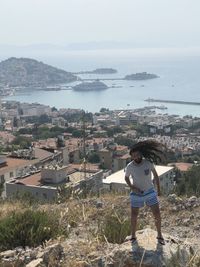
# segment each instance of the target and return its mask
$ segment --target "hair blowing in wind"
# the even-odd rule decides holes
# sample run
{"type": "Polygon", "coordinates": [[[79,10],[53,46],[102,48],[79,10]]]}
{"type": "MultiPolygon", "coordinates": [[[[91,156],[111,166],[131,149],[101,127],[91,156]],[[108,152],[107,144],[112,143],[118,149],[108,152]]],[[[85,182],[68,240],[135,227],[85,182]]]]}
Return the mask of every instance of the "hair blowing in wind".
{"type": "Polygon", "coordinates": [[[161,143],[158,142],[153,140],[147,140],[136,143],[135,146],[134,144],[130,150],[130,155],[134,152],[139,151],[142,155],[142,156],[151,161],[156,163],[160,162],[164,162],[166,159],[166,146],[161,143]]]}

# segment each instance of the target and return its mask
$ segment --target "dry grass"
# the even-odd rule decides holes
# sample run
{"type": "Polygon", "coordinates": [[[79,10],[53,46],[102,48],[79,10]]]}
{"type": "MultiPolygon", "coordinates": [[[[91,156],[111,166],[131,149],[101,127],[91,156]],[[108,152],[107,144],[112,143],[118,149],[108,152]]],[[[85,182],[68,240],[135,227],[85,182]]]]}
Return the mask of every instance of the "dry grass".
{"type": "Polygon", "coordinates": [[[1,201],[0,204],[0,219],[5,217],[9,214],[14,211],[18,211],[25,210],[25,208],[24,203],[23,203],[20,201],[1,201]]]}
{"type": "Polygon", "coordinates": [[[89,263],[85,261],[78,261],[74,259],[69,260],[67,263],[63,263],[62,266],[63,267],[89,267],[89,263]]]}
{"type": "MultiPolygon", "coordinates": [[[[102,234],[99,230],[99,226],[105,221],[106,216],[111,217],[115,214],[118,219],[119,223],[122,223],[124,218],[130,219],[130,208],[128,196],[122,196],[114,194],[108,194],[98,198],[103,204],[103,208],[96,208],[96,198],[92,197],[88,199],[69,199],[60,204],[45,204],[26,207],[23,202],[0,202],[0,218],[4,217],[12,211],[20,211],[28,208],[42,210],[50,212],[56,212],[59,217],[59,224],[65,226],[70,232],[69,238],[78,241],[73,248],[66,248],[70,256],[62,265],[64,267],[73,267],[71,266],[86,267],[94,260],[88,257],[88,255],[99,250],[105,255],[108,244],[106,240],[108,240],[106,236],[102,239],[102,234]],[[119,216],[119,211],[121,212],[119,216]]],[[[171,210],[172,206],[163,198],[160,199],[163,231],[171,234],[175,233],[180,236],[186,234],[185,238],[189,239],[195,236],[196,240],[200,235],[200,231],[193,231],[193,226],[199,224],[198,214],[200,214],[200,207],[179,211],[175,212],[171,210]],[[183,221],[192,215],[196,215],[191,218],[189,226],[183,226],[183,221]]],[[[147,207],[140,210],[138,224],[139,228],[150,227],[155,230],[154,219],[151,212],[147,207]]],[[[187,267],[200,267],[200,252],[196,251],[191,257],[187,267]]],[[[174,258],[170,267],[176,266],[176,267],[180,266],[178,258],[174,258]]],[[[62,240],[62,245],[66,238],[59,237],[59,240],[62,240]]]]}
{"type": "Polygon", "coordinates": [[[92,263],[101,255],[106,255],[105,250],[106,252],[106,246],[102,244],[101,244],[96,240],[91,241],[87,240],[78,240],[80,241],[75,241],[71,244],[67,243],[63,243],[66,257],[62,265],[62,267],[83,266],[93,266],[92,263]]]}
{"type": "MultiPolygon", "coordinates": [[[[123,211],[124,217],[130,218],[130,209],[129,200],[127,196],[122,196],[114,194],[106,194],[98,199],[103,202],[103,208],[96,208],[96,199],[95,197],[88,199],[70,199],[63,203],[59,204],[47,204],[39,205],[36,204],[28,206],[27,203],[20,201],[4,201],[0,202],[0,218],[7,216],[10,212],[17,211],[21,211],[27,209],[42,210],[51,212],[53,211],[58,213],[59,219],[60,224],[67,226],[65,227],[75,228],[81,225],[86,227],[90,225],[94,226],[97,225],[109,214],[121,211],[123,211]]],[[[192,215],[196,214],[200,214],[200,207],[197,208],[184,210],[175,212],[171,211],[172,205],[168,203],[165,199],[161,198],[160,202],[161,204],[161,214],[163,221],[163,231],[168,232],[173,227],[183,227],[182,223],[184,219],[188,218],[192,215]]],[[[148,208],[144,208],[140,210],[139,216],[138,223],[140,229],[144,227],[148,226],[155,229],[154,223],[154,219],[151,212],[148,208]]],[[[190,230],[191,226],[199,224],[199,218],[196,216],[190,220],[190,227],[186,228],[186,230],[190,230]]],[[[90,231],[95,233],[94,227],[90,231]]]]}

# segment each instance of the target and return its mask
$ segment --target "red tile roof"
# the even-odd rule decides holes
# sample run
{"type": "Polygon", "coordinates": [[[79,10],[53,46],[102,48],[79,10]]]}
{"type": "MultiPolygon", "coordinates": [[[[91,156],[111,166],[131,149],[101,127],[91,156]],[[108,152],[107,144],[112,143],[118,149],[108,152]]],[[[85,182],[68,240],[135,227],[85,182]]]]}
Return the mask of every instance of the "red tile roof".
{"type": "Polygon", "coordinates": [[[189,163],[179,162],[172,165],[175,165],[179,170],[185,172],[183,171],[187,171],[195,164],[189,163]]]}
{"type": "Polygon", "coordinates": [[[50,152],[43,149],[37,148],[38,147],[34,148],[35,158],[40,159],[38,160],[43,160],[50,157],[54,155],[54,154],[50,152]]]}
{"type": "Polygon", "coordinates": [[[40,186],[41,184],[40,179],[41,181],[41,174],[40,172],[35,174],[34,174],[22,179],[17,179],[15,182],[15,184],[32,185],[35,186],[40,186]]]}
{"type": "Polygon", "coordinates": [[[11,171],[16,168],[20,167],[24,167],[29,165],[33,165],[31,164],[35,163],[35,160],[28,160],[16,158],[8,157],[7,156],[6,161],[7,165],[5,166],[0,167],[0,175],[8,172],[11,171]]]}

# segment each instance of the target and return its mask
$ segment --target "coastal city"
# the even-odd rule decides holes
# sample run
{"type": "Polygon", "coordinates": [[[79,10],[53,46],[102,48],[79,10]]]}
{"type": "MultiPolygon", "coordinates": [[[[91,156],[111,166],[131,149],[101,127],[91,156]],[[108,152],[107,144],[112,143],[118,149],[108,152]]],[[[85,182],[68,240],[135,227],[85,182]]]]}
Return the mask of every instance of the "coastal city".
{"type": "Polygon", "coordinates": [[[200,146],[200,118],[189,116],[180,117],[176,115],[161,114],[156,111],[156,105],[133,110],[110,110],[104,107],[97,113],[88,113],[80,109],[60,109],[36,103],[31,104],[14,101],[1,101],[1,113],[0,130],[1,167],[0,172],[2,193],[4,197],[10,197],[23,192],[31,193],[34,197],[44,200],[58,200],[61,187],[63,192],[77,191],[81,194],[85,194],[86,187],[88,193],[112,190],[126,192],[128,188],[124,180],[124,169],[131,159],[129,149],[133,144],[143,140],[154,139],[162,143],[170,151],[167,166],[157,166],[161,180],[162,188],[164,195],[174,191],[177,171],[184,172],[199,162],[200,146]]]}
{"type": "Polygon", "coordinates": [[[200,95],[199,91],[200,77],[200,1],[120,0],[41,0],[0,0],[0,212],[0,267],[200,267],[200,95]]]}

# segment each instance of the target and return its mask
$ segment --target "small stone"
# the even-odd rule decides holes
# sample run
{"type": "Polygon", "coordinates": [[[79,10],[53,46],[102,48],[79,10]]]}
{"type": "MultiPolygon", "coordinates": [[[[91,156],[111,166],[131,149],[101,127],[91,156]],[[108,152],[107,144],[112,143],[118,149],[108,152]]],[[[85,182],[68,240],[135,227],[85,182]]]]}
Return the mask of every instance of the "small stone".
{"type": "MultiPolygon", "coordinates": [[[[94,266],[97,267],[95,266],[100,267],[104,267],[104,260],[102,258],[98,258],[91,261],[92,266],[94,266]]],[[[105,265],[108,266],[110,265],[105,265]]]]}
{"type": "Polygon", "coordinates": [[[193,213],[192,216],[191,214],[189,218],[191,219],[189,220],[193,220],[195,217],[193,213]]]}
{"type": "Polygon", "coordinates": [[[16,251],[14,250],[6,250],[8,251],[1,252],[0,255],[1,257],[8,258],[14,257],[16,255],[16,251]]]}
{"type": "Polygon", "coordinates": [[[182,223],[184,226],[189,226],[190,224],[190,219],[188,218],[186,219],[184,219],[182,223]]]}
{"type": "Polygon", "coordinates": [[[198,230],[196,231],[200,230],[200,225],[198,225],[194,227],[194,230],[198,230]]]}
{"type": "Polygon", "coordinates": [[[175,212],[179,210],[178,207],[174,206],[176,207],[172,207],[171,211],[175,212]]]}
{"type": "Polygon", "coordinates": [[[175,203],[177,198],[176,194],[171,194],[167,197],[167,201],[173,204],[174,203],[175,203]]]}
{"type": "Polygon", "coordinates": [[[54,244],[46,248],[45,249],[43,257],[43,260],[47,265],[50,259],[56,260],[56,261],[61,259],[63,255],[63,248],[60,244],[56,243],[57,244],[54,244]]]}
{"type": "Polygon", "coordinates": [[[40,251],[36,254],[36,258],[43,258],[44,255],[44,251],[40,251]]]}
{"type": "Polygon", "coordinates": [[[193,196],[189,198],[188,201],[193,203],[197,201],[197,197],[195,196],[193,196]]]}
{"type": "Polygon", "coordinates": [[[16,247],[15,249],[17,253],[22,253],[24,251],[23,247],[16,247]]]}
{"type": "Polygon", "coordinates": [[[96,202],[96,208],[102,208],[103,206],[103,202],[99,200],[96,202]]]}
{"type": "Polygon", "coordinates": [[[42,258],[38,258],[38,259],[32,261],[25,266],[28,267],[37,267],[41,265],[39,264],[43,262],[43,259],[42,258]]]}

